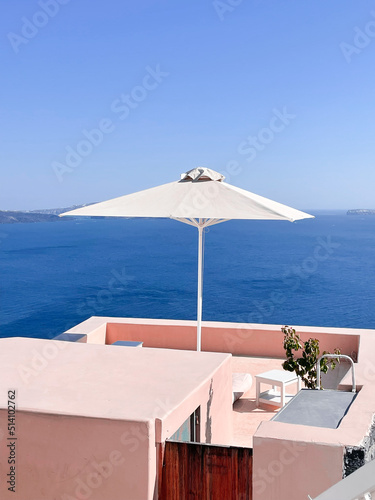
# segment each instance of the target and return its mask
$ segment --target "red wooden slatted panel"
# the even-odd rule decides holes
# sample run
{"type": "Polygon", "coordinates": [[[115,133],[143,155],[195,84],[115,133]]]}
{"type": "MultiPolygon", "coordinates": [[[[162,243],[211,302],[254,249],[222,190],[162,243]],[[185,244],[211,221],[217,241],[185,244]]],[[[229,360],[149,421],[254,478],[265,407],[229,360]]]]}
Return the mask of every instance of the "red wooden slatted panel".
{"type": "Polygon", "coordinates": [[[163,469],[161,481],[161,500],[212,500],[216,499],[235,500],[252,500],[252,449],[246,448],[217,446],[198,443],[191,443],[167,441],[165,447],[163,469]]]}

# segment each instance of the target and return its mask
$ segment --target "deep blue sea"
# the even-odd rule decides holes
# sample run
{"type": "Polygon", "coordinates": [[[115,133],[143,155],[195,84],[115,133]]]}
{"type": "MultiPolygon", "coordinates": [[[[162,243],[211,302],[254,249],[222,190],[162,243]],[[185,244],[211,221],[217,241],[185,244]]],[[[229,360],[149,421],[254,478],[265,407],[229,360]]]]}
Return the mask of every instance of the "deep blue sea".
{"type": "MultiPolygon", "coordinates": [[[[197,260],[197,229],[172,220],[102,219],[78,219],[51,223],[0,225],[0,337],[15,336],[51,338],[93,315],[153,318],[196,319],[197,260]]],[[[231,221],[211,227],[205,235],[203,320],[362,328],[375,328],[375,216],[322,215],[317,213],[316,218],[293,223],[277,221],[231,221]]]]}

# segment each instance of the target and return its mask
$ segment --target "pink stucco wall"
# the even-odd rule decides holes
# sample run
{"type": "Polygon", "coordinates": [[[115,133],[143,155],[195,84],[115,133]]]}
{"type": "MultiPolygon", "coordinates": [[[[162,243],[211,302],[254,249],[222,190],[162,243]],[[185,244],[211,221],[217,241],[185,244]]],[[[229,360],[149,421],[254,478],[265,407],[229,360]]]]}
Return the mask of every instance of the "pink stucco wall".
{"type": "MultiPolygon", "coordinates": [[[[69,330],[70,333],[83,333],[88,334],[88,341],[97,341],[99,330],[102,340],[103,328],[105,329],[105,343],[110,344],[118,340],[131,340],[142,341],[145,347],[159,347],[194,350],[196,349],[196,322],[192,321],[152,319],[93,317],[69,330]],[[89,339],[94,334],[93,340],[89,339]]],[[[277,357],[283,358],[285,354],[283,347],[283,335],[281,331],[281,325],[267,325],[215,322],[203,322],[202,329],[202,350],[213,352],[228,352],[234,355],[277,357]]],[[[311,337],[319,337],[321,350],[331,352],[338,346],[342,353],[353,356],[357,356],[361,334],[362,330],[297,326],[296,328],[303,341],[311,337]]]]}
{"type": "MultiPolygon", "coordinates": [[[[153,497],[153,480],[156,472],[153,457],[155,448],[152,425],[148,422],[131,422],[35,413],[19,411],[17,415],[16,470],[16,494],[8,491],[5,483],[7,456],[6,445],[0,441],[0,460],[1,466],[0,499],[5,500],[74,500],[81,499],[102,500],[106,498],[113,500],[122,500],[126,497],[133,500],[149,499],[153,497]]],[[[6,411],[0,410],[0,424],[3,429],[6,419],[6,411]]]]}
{"type": "Polygon", "coordinates": [[[197,408],[201,409],[201,441],[229,444],[232,438],[232,419],[231,356],[227,354],[194,352],[181,350],[137,348],[23,338],[0,339],[0,499],[29,500],[77,500],[81,499],[140,500],[153,500],[157,481],[159,443],[170,437],[197,408]],[[7,391],[14,388],[17,394],[16,431],[16,493],[8,491],[5,479],[8,470],[7,423],[7,391]]]}
{"type": "Polygon", "coordinates": [[[279,439],[272,439],[258,436],[254,437],[253,474],[253,500],[293,500],[308,499],[307,494],[313,497],[342,478],[343,447],[339,445],[327,445],[316,442],[304,442],[291,440],[287,435],[279,439]]]}
{"type": "Polygon", "coordinates": [[[90,332],[90,334],[87,338],[87,343],[100,344],[105,344],[106,342],[106,335],[107,330],[106,325],[101,324],[96,328],[90,332]]]}
{"type": "MultiPolygon", "coordinates": [[[[202,329],[202,350],[213,352],[229,352],[236,355],[279,357],[285,357],[285,352],[283,348],[283,334],[279,326],[273,325],[252,325],[220,324],[206,322],[202,329]]],[[[107,323],[106,343],[110,344],[118,340],[138,340],[144,342],[144,346],[153,347],[166,347],[178,349],[196,349],[196,324],[169,324],[160,320],[155,320],[156,324],[150,325],[132,322],[126,323],[111,322],[107,323]]],[[[310,337],[319,336],[321,350],[331,352],[337,347],[341,348],[342,353],[350,355],[358,352],[359,336],[352,333],[327,333],[322,329],[309,329],[305,332],[303,328],[299,328],[298,332],[304,342],[310,337]]]]}
{"type": "Polygon", "coordinates": [[[231,444],[233,435],[232,416],[232,371],[230,360],[214,373],[190,395],[190,397],[171,413],[163,419],[160,439],[157,435],[158,442],[162,442],[171,437],[174,433],[195,410],[200,406],[200,442],[227,445],[231,444]]]}

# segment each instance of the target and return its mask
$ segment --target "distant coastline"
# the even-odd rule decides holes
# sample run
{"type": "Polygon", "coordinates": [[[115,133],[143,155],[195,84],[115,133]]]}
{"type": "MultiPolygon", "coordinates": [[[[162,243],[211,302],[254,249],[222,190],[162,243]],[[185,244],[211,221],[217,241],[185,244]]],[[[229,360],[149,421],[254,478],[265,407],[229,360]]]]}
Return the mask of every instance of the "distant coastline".
{"type": "MultiPolygon", "coordinates": [[[[0,210],[0,224],[32,223],[65,221],[69,219],[59,217],[59,214],[72,210],[93,204],[94,203],[87,203],[89,204],[75,205],[70,207],[62,208],[44,209],[28,211],[10,211],[8,210],[4,211],[0,210]]],[[[347,215],[375,215],[375,209],[351,209],[346,212],[347,215]]],[[[314,212],[318,215],[345,214],[344,210],[333,210],[329,211],[325,210],[310,210],[310,214],[314,212]]]]}
{"type": "Polygon", "coordinates": [[[375,215],[375,209],[352,209],[347,211],[347,215],[375,215]]]}
{"type": "Polygon", "coordinates": [[[0,211],[0,224],[32,223],[43,222],[50,222],[65,221],[70,219],[60,218],[59,214],[78,208],[90,205],[91,204],[77,205],[65,208],[44,209],[29,211],[0,211]]]}

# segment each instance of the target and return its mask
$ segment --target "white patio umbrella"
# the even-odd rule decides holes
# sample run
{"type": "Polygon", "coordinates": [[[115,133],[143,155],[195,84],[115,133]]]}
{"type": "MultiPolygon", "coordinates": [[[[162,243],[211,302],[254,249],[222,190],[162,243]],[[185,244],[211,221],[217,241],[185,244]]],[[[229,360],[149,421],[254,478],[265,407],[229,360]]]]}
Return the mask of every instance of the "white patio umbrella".
{"type": "Polygon", "coordinates": [[[180,221],[198,228],[198,283],[197,306],[197,351],[201,351],[202,290],[203,286],[203,270],[202,266],[203,248],[203,231],[206,227],[233,219],[283,220],[294,221],[306,218],[313,218],[309,214],[302,212],[224,182],[224,176],[210,169],[198,167],[182,174],[180,180],[99,203],[94,204],[61,214],[61,216],[89,216],[157,218],[170,218],[180,221]]]}

